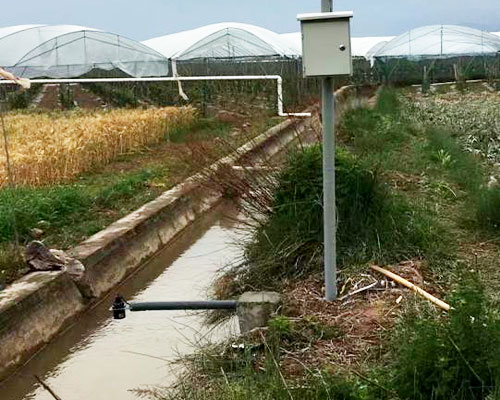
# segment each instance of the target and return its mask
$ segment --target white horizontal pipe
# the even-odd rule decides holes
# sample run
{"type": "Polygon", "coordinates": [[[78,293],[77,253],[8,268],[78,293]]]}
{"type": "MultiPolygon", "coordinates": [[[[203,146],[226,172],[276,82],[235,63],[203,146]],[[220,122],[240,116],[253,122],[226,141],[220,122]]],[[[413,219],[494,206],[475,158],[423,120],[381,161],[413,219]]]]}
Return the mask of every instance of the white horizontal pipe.
{"type": "MultiPolygon", "coordinates": [[[[199,81],[206,80],[204,81],[217,80],[280,80],[282,76],[276,75],[238,75],[234,76],[192,76],[188,77],[184,76],[172,77],[153,77],[131,78],[73,78],[51,79],[30,79],[31,83],[48,84],[55,83],[53,84],[66,83],[96,83],[129,82],[151,82],[174,81],[199,81]]],[[[15,83],[14,81],[6,80],[0,80],[0,84],[15,83]]]]}
{"type": "MultiPolygon", "coordinates": [[[[184,76],[170,77],[154,77],[132,78],[74,78],[52,79],[31,79],[30,82],[34,84],[50,84],[73,83],[106,83],[129,82],[140,82],[191,81],[205,81],[228,80],[277,80],[278,105],[278,116],[289,117],[287,116],[304,117],[310,117],[312,113],[284,113],[283,108],[283,98],[282,77],[278,75],[237,75],[235,76],[192,76],[188,77],[184,76]]],[[[15,84],[15,81],[1,79],[0,84],[15,84]]]]}

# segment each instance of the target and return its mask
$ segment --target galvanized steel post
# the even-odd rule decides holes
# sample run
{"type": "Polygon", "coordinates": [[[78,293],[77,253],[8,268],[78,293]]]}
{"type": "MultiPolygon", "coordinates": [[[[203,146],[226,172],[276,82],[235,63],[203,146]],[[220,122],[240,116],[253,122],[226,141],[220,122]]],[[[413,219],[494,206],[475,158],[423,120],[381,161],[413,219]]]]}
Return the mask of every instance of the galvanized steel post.
{"type": "MultiPolygon", "coordinates": [[[[322,83],[322,114],[323,136],[323,194],[324,216],[324,263],[325,285],[325,296],[326,300],[331,301],[337,298],[336,275],[336,220],[335,197],[335,118],[334,107],[335,105],[333,77],[325,77],[322,83]]],[[[322,12],[329,12],[333,11],[333,0],[321,0],[322,12]]]]}

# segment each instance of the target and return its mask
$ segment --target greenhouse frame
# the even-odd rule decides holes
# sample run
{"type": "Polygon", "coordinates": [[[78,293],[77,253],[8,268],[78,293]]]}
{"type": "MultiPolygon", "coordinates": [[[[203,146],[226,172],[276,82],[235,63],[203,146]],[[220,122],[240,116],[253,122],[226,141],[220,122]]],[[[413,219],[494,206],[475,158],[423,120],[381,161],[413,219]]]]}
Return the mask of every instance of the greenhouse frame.
{"type": "Polygon", "coordinates": [[[255,59],[265,57],[274,57],[295,58],[300,56],[299,51],[280,35],[267,29],[249,24],[227,22],[203,26],[199,28],[180,32],[147,40],[142,43],[156,50],[169,59],[182,61],[200,59],[255,59]]]}
{"type": "MultiPolygon", "coordinates": [[[[301,32],[279,34],[261,27],[242,23],[224,22],[162,36],[139,42],[111,33],[92,28],[72,25],[22,25],[0,28],[0,65],[19,76],[31,78],[40,77],[52,78],[85,77],[151,77],[170,76],[271,75],[283,76],[285,91],[305,92],[315,84],[302,79],[301,50],[301,32]],[[93,71],[108,71],[99,74],[93,71]]],[[[413,29],[398,36],[366,37],[351,37],[355,72],[351,82],[358,83],[388,82],[401,83],[435,82],[463,79],[490,78],[500,76],[500,32],[490,33],[462,26],[446,25],[433,25],[413,29]]]]}
{"type": "Polygon", "coordinates": [[[72,25],[21,25],[0,29],[0,65],[18,76],[30,78],[38,77],[61,78],[78,77],[95,70],[113,71],[117,70],[129,76],[137,77],[156,76],[166,76],[169,71],[169,64],[166,58],[152,49],[138,42],[119,35],[87,27],[72,25]]]}
{"type": "Polygon", "coordinates": [[[373,72],[377,76],[377,80],[398,83],[426,83],[447,81],[451,80],[462,81],[469,79],[497,79],[500,74],[500,37],[491,33],[463,26],[451,25],[429,25],[410,30],[396,37],[384,45],[372,56],[373,72]]]}

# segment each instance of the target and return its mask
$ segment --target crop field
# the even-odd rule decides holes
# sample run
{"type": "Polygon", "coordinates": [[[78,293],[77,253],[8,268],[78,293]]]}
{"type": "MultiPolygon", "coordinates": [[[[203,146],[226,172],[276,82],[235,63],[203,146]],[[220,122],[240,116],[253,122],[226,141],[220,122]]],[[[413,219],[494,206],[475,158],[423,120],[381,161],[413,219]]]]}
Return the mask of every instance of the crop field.
{"type": "Polygon", "coordinates": [[[443,93],[437,93],[430,96],[412,96],[408,102],[408,116],[415,122],[421,122],[443,127],[453,132],[465,149],[480,155],[493,163],[500,163],[500,92],[480,91],[482,92],[473,91],[466,93],[460,93],[456,91],[451,91],[443,93]]]}
{"type": "MultiPolygon", "coordinates": [[[[28,185],[43,185],[59,183],[70,179],[81,173],[106,164],[120,155],[126,154],[157,143],[176,130],[187,128],[193,124],[196,118],[196,110],[191,107],[166,107],[162,108],[138,109],[118,109],[109,111],[89,112],[76,111],[67,113],[8,113],[5,118],[5,124],[8,131],[12,177],[15,184],[28,185]]],[[[7,185],[8,177],[6,156],[3,151],[0,155],[0,187],[7,185]]]]}

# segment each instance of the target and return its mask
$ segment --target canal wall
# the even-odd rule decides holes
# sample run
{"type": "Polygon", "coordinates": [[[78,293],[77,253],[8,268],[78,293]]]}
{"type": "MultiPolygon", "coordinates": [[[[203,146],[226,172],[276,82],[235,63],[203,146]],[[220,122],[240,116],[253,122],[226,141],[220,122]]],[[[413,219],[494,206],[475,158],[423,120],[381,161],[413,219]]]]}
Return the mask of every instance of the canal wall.
{"type": "Polygon", "coordinates": [[[8,289],[0,293],[0,377],[26,360],[46,343],[57,331],[71,320],[74,315],[82,311],[85,307],[86,301],[67,273],[57,272],[35,272],[23,277],[8,289]]]}

